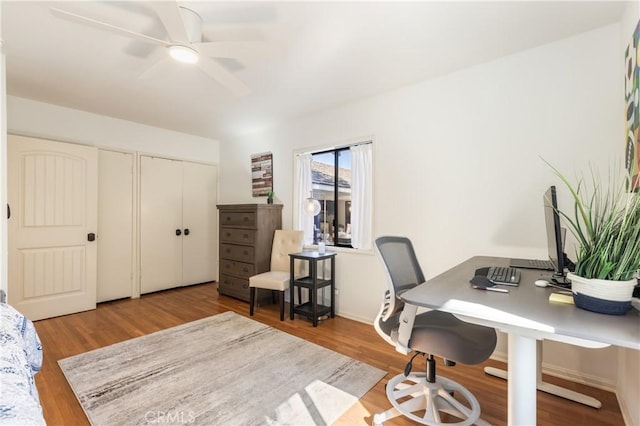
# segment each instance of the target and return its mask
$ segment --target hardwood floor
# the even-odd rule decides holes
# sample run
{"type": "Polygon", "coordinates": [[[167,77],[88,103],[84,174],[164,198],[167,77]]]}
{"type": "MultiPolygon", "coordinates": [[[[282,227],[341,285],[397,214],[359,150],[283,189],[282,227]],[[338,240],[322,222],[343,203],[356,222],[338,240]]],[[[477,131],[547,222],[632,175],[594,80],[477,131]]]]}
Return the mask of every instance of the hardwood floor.
{"type": "MultiPolygon", "coordinates": [[[[66,357],[230,310],[248,317],[248,304],[232,298],[218,295],[216,284],[203,284],[146,295],[138,299],[128,299],[100,304],[96,310],[34,322],[44,347],[44,366],[36,378],[45,418],[49,425],[87,425],[87,419],[56,362],[66,357]]],[[[388,372],[387,376],[372,389],[337,422],[342,425],[371,424],[372,414],[388,409],[390,405],[386,398],[385,387],[387,380],[402,371],[408,358],[398,353],[378,336],[372,326],[338,317],[322,322],[314,329],[309,321],[302,319],[279,321],[278,305],[257,308],[253,319],[364,362],[388,372]]],[[[595,425],[624,425],[615,395],[609,392],[545,376],[545,380],[598,398],[603,404],[602,409],[595,409],[540,392],[537,393],[538,425],[590,424],[595,425]]],[[[505,364],[489,360],[483,365],[470,367],[458,364],[455,368],[446,368],[438,361],[438,373],[464,384],[477,398],[481,404],[484,419],[495,425],[505,425],[507,417],[507,387],[505,381],[486,375],[482,369],[485,365],[505,368],[505,364]]],[[[386,425],[414,425],[412,421],[400,417],[386,423],[386,425]]],[[[416,357],[414,369],[423,369],[416,357]]]]}

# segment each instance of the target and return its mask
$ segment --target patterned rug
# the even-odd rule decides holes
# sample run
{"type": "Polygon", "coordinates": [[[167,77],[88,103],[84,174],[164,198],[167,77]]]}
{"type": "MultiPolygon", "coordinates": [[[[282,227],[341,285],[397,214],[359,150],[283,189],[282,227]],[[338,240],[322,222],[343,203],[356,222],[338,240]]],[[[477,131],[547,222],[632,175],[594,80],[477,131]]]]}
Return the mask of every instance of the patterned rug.
{"type": "Polygon", "coordinates": [[[331,424],[385,375],[383,371],[232,312],[228,312],[60,360],[59,364],[91,423],[97,425],[180,424],[216,425],[255,425],[259,424],[298,425],[331,424]]]}

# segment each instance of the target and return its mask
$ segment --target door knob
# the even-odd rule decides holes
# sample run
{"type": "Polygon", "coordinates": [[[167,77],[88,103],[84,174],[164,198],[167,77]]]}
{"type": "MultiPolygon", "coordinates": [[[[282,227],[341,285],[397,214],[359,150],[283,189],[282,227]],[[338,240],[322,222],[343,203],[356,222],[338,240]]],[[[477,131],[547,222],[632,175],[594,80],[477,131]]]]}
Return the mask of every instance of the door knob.
{"type": "Polygon", "coordinates": [[[179,229],[176,229],[175,234],[176,236],[180,236],[182,233],[183,232],[179,229]]]}
{"type": "Polygon", "coordinates": [[[184,235],[187,236],[190,234],[190,230],[187,228],[185,228],[184,231],[184,235]]]}
{"type": "Polygon", "coordinates": [[[95,240],[95,234],[93,233],[88,233],[87,237],[88,241],[90,241],[91,242],[95,240]]]}

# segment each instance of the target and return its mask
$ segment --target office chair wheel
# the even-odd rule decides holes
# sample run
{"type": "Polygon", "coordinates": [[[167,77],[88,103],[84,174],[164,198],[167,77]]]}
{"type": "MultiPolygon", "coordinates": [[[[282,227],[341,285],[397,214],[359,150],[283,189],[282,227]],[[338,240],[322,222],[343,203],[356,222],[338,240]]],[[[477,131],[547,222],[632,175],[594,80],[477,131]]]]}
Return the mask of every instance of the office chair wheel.
{"type": "Polygon", "coordinates": [[[485,425],[489,424],[480,418],[480,406],[476,398],[466,389],[456,382],[446,378],[437,376],[435,383],[426,382],[426,373],[413,373],[406,377],[402,373],[394,377],[387,383],[386,394],[393,407],[385,412],[374,415],[373,425],[380,426],[385,421],[398,416],[403,415],[419,423],[434,426],[439,425],[466,426],[474,424],[485,425]],[[443,422],[441,413],[447,414],[460,421],[443,422]],[[456,400],[450,393],[456,391],[468,404],[456,400]],[[417,412],[421,415],[413,414],[417,412]]]}

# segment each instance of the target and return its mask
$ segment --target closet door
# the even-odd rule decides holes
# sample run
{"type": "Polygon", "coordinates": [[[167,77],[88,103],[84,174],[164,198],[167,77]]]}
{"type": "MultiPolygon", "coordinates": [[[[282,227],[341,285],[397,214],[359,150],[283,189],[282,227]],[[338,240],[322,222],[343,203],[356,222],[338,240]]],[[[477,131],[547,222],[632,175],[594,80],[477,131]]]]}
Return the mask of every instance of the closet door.
{"type": "Polygon", "coordinates": [[[8,222],[9,228],[9,268],[8,301],[30,319],[35,320],[94,309],[96,305],[97,213],[97,181],[98,157],[96,148],[74,144],[10,135],[8,139],[8,199],[11,209],[11,217],[8,222]]]}
{"type": "Polygon", "coordinates": [[[103,150],[99,150],[98,216],[98,227],[101,237],[97,239],[98,252],[97,301],[100,302],[133,296],[133,224],[134,218],[133,213],[134,163],[133,154],[103,150]]]}
{"type": "Polygon", "coordinates": [[[183,254],[182,281],[184,285],[213,281],[217,275],[216,267],[217,263],[217,245],[214,237],[217,230],[217,171],[214,166],[187,162],[183,162],[183,254]]]}
{"type": "Polygon", "coordinates": [[[182,286],[182,162],[155,157],[140,156],[140,282],[141,294],[182,286]]]}

